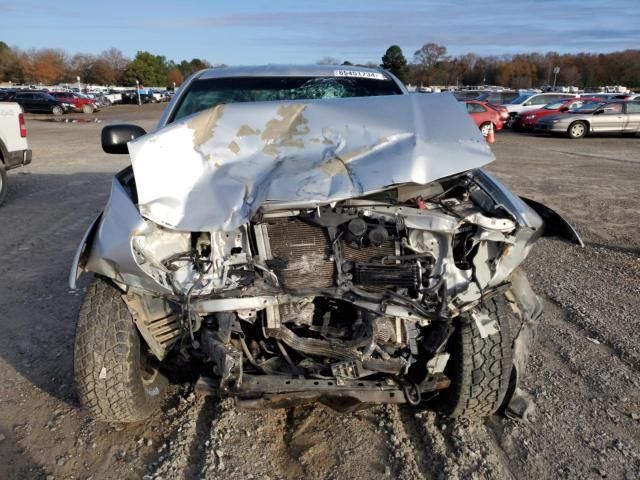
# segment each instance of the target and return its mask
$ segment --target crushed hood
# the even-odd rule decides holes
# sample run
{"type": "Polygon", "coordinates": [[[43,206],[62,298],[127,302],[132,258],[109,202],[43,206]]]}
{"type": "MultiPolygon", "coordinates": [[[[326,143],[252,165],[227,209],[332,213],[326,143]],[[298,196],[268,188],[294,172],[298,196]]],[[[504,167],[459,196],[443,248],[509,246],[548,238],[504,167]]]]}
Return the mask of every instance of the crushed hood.
{"type": "Polygon", "coordinates": [[[271,202],[313,206],[360,196],[402,183],[425,184],[444,177],[483,166],[494,159],[489,147],[461,104],[448,94],[412,94],[406,95],[306,101],[240,103],[218,106],[187,117],[128,143],[136,182],[140,212],[146,218],[169,228],[186,231],[232,230],[247,222],[264,203],[271,202]]]}

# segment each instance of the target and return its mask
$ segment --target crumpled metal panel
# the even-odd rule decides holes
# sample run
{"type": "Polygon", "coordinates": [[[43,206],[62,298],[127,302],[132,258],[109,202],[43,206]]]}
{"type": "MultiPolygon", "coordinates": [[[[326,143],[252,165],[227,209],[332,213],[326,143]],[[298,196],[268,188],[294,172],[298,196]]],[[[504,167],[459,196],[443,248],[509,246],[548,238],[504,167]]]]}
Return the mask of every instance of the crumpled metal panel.
{"type": "Polygon", "coordinates": [[[392,185],[406,183],[423,184],[487,164],[494,159],[490,149],[462,106],[449,94],[391,96],[287,102],[238,103],[218,106],[183,119],[133,141],[129,146],[137,187],[140,212],[146,218],[170,228],[186,231],[232,230],[246,223],[265,202],[282,202],[310,206],[351,198],[378,191],[392,185]]]}

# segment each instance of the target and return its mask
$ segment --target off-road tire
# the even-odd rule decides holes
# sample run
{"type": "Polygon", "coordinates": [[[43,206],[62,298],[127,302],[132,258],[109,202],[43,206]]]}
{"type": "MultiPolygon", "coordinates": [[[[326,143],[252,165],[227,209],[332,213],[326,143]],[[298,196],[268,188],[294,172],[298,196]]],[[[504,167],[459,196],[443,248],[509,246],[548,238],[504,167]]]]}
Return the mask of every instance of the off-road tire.
{"type": "Polygon", "coordinates": [[[6,198],[8,192],[8,188],[7,175],[4,165],[0,157],[0,207],[6,198]]]}
{"type": "Polygon", "coordinates": [[[131,315],[121,296],[122,292],[111,283],[103,278],[96,277],[89,286],[80,310],[76,332],[74,358],[75,379],[80,402],[94,419],[107,422],[126,423],[141,421],[149,416],[158,408],[165,393],[168,382],[159,372],[143,381],[141,347],[146,347],[136,328],[131,315]]]}
{"type": "Polygon", "coordinates": [[[475,322],[468,313],[461,315],[455,323],[455,331],[447,344],[447,350],[451,355],[445,373],[451,380],[451,385],[443,394],[442,410],[452,417],[474,419],[481,419],[494,413],[500,408],[508,388],[512,367],[512,343],[509,317],[510,313],[504,299],[488,301],[487,312],[492,319],[497,319],[500,327],[498,333],[482,338],[475,322]]]}

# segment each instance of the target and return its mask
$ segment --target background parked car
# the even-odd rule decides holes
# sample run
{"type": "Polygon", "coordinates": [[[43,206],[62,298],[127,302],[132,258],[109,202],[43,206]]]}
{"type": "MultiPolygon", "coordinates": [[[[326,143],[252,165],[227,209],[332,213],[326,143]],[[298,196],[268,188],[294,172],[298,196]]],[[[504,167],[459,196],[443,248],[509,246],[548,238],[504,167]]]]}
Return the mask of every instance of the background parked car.
{"type": "MultiPolygon", "coordinates": [[[[135,89],[133,90],[129,90],[122,92],[122,103],[129,104],[138,104],[138,94],[135,89]]],[[[154,96],[146,92],[141,91],[139,95],[140,99],[140,103],[144,104],[149,103],[154,103],[155,101],[154,96]]]]}
{"type": "Polygon", "coordinates": [[[613,98],[627,100],[629,101],[634,100],[640,100],[640,94],[634,93],[630,94],[625,94],[617,95],[613,98]]]}
{"type": "Polygon", "coordinates": [[[135,90],[126,90],[121,93],[121,103],[126,104],[132,104],[137,103],[137,95],[135,90]]]}
{"type": "Polygon", "coordinates": [[[597,99],[593,98],[578,97],[565,100],[559,100],[546,105],[543,108],[522,112],[516,116],[512,126],[516,130],[534,130],[537,121],[546,116],[578,109],[587,103],[598,101],[597,99]]]}
{"type": "Polygon", "coordinates": [[[590,93],[584,95],[587,96],[591,98],[595,98],[599,100],[606,101],[618,99],[623,99],[621,98],[625,96],[620,97],[620,94],[610,93],[590,93]]]}
{"type": "Polygon", "coordinates": [[[100,92],[95,92],[97,93],[87,94],[87,97],[91,98],[92,99],[96,106],[100,109],[101,109],[111,104],[110,103],[107,99],[106,99],[104,94],[100,92]]]}
{"type": "Polygon", "coordinates": [[[509,103],[503,105],[509,111],[510,117],[506,127],[511,127],[515,118],[519,113],[538,109],[545,105],[555,101],[578,97],[578,94],[558,93],[542,93],[536,94],[526,93],[518,96],[509,103]]]}
{"type": "Polygon", "coordinates": [[[520,95],[517,91],[505,90],[503,91],[489,91],[481,92],[474,100],[484,101],[494,105],[503,105],[508,103],[512,101],[520,95]]]}
{"type": "Polygon", "coordinates": [[[38,113],[52,113],[55,115],[59,115],[71,112],[75,110],[75,104],[57,99],[45,92],[28,92],[18,92],[12,99],[12,101],[17,103],[22,107],[25,112],[38,113]]]}
{"type": "Polygon", "coordinates": [[[11,101],[11,99],[18,91],[14,89],[0,89],[0,102],[6,102],[11,101]]]}
{"type": "Polygon", "coordinates": [[[640,101],[633,101],[629,102],[616,100],[608,102],[597,101],[588,103],[578,109],[561,114],[546,116],[536,123],[536,131],[554,134],[565,134],[571,138],[576,139],[592,134],[611,133],[633,136],[640,132],[640,101]]]}
{"type": "Polygon", "coordinates": [[[54,92],[50,95],[61,101],[66,103],[73,104],[77,112],[81,112],[89,114],[99,109],[94,100],[88,97],[83,95],[70,92],[54,92]]]}
{"type": "Polygon", "coordinates": [[[488,135],[492,124],[495,131],[502,130],[504,119],[503,115],[508,116],[506,112],[501,113],[497,108],[492,106],[486,102],[481,102],[473,100],[465,101],[467,111],[485,137],[488,135]]]}
{"type": "Polygon", "coordinates": [[[104,97],[107,104],[117,104],[122,103],[122,94],[120,91],[114,90],[109,90],[109,92],[104,94],[104,97]]]}

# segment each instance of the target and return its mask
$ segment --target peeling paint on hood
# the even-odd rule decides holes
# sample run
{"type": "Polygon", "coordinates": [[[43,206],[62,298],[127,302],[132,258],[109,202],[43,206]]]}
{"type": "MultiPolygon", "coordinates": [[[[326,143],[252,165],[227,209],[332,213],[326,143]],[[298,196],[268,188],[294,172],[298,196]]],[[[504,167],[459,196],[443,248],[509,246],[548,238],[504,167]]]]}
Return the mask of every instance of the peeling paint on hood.
{"type": "Polygon", "coordinates": [[[268,201],[312,206],[360,196],[402,183],[425,184],[463,171],[478,168],[494,160],[489,147],[463,107],[449,94],[407,95],[302,101],[243,103],[223,105],[192,115],[129,143],[141,214],[149,220],[173,229],[188,231],[231,230],[245,223],[268,201]]]}

